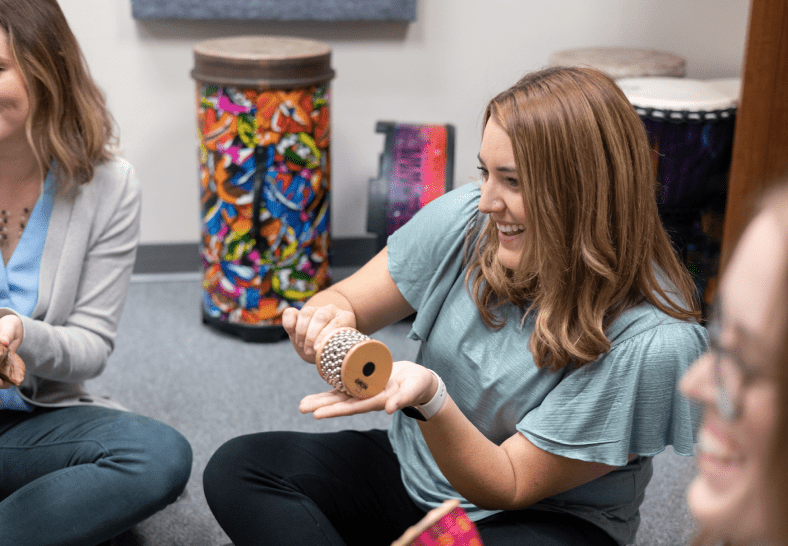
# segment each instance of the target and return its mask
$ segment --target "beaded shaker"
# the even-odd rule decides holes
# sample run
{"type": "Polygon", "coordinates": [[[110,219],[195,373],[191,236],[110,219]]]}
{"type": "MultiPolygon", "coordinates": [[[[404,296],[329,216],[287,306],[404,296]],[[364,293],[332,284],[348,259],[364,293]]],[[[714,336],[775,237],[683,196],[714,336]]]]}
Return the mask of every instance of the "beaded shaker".
{"type": "Polygon", "coordinates": [[[339,329],[328,338],[317,350],[315,362],[319,373],[329,385],[356,398],[369,398],[381,392],[385,387],[391,375],[393,360],[389,349],[381,342],[373,339],[352,328],[344,327],[339,329]]]}

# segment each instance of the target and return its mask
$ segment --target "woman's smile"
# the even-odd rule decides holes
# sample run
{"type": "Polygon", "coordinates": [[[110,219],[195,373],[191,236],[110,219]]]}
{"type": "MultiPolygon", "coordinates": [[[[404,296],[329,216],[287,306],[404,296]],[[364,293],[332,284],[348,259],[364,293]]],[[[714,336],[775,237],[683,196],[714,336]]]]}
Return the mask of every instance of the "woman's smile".
{"type": "Polygon", "coordinates": [[[507,224],[495,222],[499,231],[505,235],[510,236],[518,235],[524,231],[525,226],[521,224],[507,224]]]}
{"type": "Polygon", "coordinates": [[[736,449],[732,442],[705,427],[700,430],[698,437],[698,469],[711,486],[718,486],[727,484],[731,479],[737,479],[746,461],[742,453],[736,449]]]}

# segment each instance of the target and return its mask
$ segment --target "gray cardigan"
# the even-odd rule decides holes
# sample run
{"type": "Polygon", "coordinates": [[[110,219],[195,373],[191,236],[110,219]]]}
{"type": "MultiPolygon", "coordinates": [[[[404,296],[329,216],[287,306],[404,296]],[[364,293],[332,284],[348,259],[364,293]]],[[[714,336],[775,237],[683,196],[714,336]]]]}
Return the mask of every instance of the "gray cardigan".
{"type": "MultiPolygon", "coordinates": [[[[24,398],[33,405],[50,407],[90,404],[121,408],[119,404],[107,398],[91,396],[83,390],[83,382],[97,376],[102,372],[113,349],[118,322],[124,303],[139,241],[141,200],[140,189],[130,164],[120,158],[96,167],[93,179],[88,183],[65,190],[58,188],[49,224],[41,262],[38,300],[31,317],[21,317],[25,334],[18,353],[26,364],[27,375],[19,390],[24,398]]],[[[3,307],[0,316],[15,312],[3,307]]]]}

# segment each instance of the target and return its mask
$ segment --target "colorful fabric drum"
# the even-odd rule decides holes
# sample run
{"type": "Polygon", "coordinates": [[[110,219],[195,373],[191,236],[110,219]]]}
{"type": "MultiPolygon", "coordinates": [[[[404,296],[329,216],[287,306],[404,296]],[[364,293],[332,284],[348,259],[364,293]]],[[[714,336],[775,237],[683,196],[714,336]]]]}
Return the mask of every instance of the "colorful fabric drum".
{"type": "Polygon", "coordinates": [[[392,543],[392,546],[483,546],[481,537],[476,526],[468,517],[465,511],[460,507],[458,499],[450,499],[431,511],[415,525],[407,529],[403,535],[392,543]]]}
{"type": "Polygon", "coordinates": [[[440,125],[408,124],[378,121],[376,128],[377,132],[386,134],[385,147],[380,159],[380,172],[379,177],[370,181],[367,224],[368,231],[377,235],[377,251],[383,250],[389,236],[406,223],[424,206],[437,197],[450,190],[453,183],[455,129],[451,124],[440,125]]]}
{"type": "Polygon", "coordinates": [[[686,70],[686,58],[670,52],[640,49],[607,47],[609,48],[584,48],[564,50],[553,53],[550,57],[550,65],[555,66],[586,66],[595,68],[604,72],[615,78],[642,77],[684,77],[686,70]]]}
{"type": "Polygon", "coordinates": [[[715,85],[704,81],[678,78],[626,78],[617,81],[644,122],[653,151],[660,187],[659,202],[661,210],[670,212],[696,211],[727,189],[727,177],[731,158],[738,93],[732,96],[730,92],[731,86],[715,85]]]}
{"type": "Polygon", "coordinates": [[[276,341],[285,336],[280,319],[285,308],[302,306],[305,300],[330,284],[329,232],[330,180],[329,83],[335,74],[330,65],[330,48],[321,42],[287,37],[246,36],[204,41],[194,47],[195,66],[192,75],[197,82],[197,108],[202,216],[203,300],[203,322],[251,341],[276,341]]]}

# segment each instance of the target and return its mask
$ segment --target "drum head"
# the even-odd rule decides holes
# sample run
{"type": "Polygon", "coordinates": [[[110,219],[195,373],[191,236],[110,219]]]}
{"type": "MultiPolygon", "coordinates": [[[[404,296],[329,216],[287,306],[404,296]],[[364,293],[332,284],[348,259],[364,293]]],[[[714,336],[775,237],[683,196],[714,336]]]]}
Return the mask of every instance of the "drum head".
{"type": "Polygon", "coordinates": [[[704,80],[705,83],[711,86],[719,92],[730,98],[732,105],[738,107],[741,95],[742,79],[739,77],[733,77],[731,78],[722,78],[718,79],[704,80]]]}
{"type": "Polygon", "coordinates": [[[657,78],[625,78],[617,81],[619,86],[633,105],[637,107],[673,111],[703,112],[723,110],[735,107],[737,100],[706,81],[681,78],[657,78]]]}
{"type": "Polygon", "coordinates": [[[265,36],[237,36],[208,40],[197,43],[193,48],[195,63],[191,76],[203,84],[210,84],[265,88],[288,88],[303,87],[328,82],[335,75],[330,66],[331,49],[327,44],[313,40],[291,37],[265,36]]]}
{"type": "Polygon", "coordinates": [[[550,64],[554,66],[589,66],[600,70],[615,78],[640,77],[681,77],[685,75],[686,69],[686,61],[684,57],[670,52],[641,49],[609,47],[611,48],[585,48],[564,50],[553,53],[550,57],[550,64]]]}

